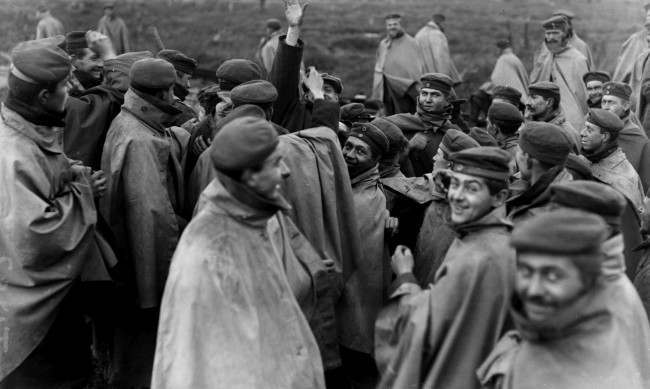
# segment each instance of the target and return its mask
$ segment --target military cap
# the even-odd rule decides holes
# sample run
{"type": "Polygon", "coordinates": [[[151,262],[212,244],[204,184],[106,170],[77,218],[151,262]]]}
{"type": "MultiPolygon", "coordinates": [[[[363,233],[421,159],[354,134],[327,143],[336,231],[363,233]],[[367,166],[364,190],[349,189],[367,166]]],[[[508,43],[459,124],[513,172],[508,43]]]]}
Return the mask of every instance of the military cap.
{"type": "Polygon", "coordinates": [[[565,16],[560,15],[556,15],[549,18],[542,22],[543,28],[548,31],[566,31],[568,20],[565,16]]]}
{"type": "Polygon", "coordinates": [[[245,59],[230,59],[221,64],[216,71],[216,76],[219,81],[222,90],[230,90],[236,86],[248,81],[263,79],[263,72],[259,65],[252,61],[245,59]]]}
{"type": "Polygon", "coordinates": [[[41,13],[46,12],[49,10],[48,6],[44,4],[39,4],[37,7],[37,11],[41,13]]]}
{"type": "Polygon", "coordinates": [[[631,87],[627,84],[613,81],[608,81],[603,86],[603,95],[609,95],[618,97],[626,101],[629,101],[632,93],[631,87]]]}
{"type": "Polygon", "coordinates": [[[267,104],[272,103],[277,100],[278,94],[274,85],[265,80],[252,80],[239,85],[232,89],[230,97],[235,107],[243,104],[267,104]]]}
{"type": "Polygon", "coordinates": [[[435,23],[439,23],[447,21],[446,20],[446,18],[444,14],[438,13],[436,13],[432,15],[432,19],[433,19],[435,23]]]}
{"type": "Polygon", "coordinates": [[[624,196],[610,186],[599,182],[583,180],[576,180],[553,184],[550,187],[551,202],[567,207],[579,209],[600,215],[609,225],[620,225],[621,221],[621,217],[626,207],[626,200],[624,196]]]}
{"type": "Polygon", "coordinates": [[[525,124],[519,131],[519,147],[528,154],[541,162],[553,165],[564,165],[573,146],[571,141],[561,127],[547,122],[536,122],[532,121],[525,124]]]}
{"type": "Polygon", "coordinates": [[[574,19],[576,15],[572,11],[564,9],[558,9],[553,12],[552,16],[561,16],[565,17],[570,20],[574,19]]]}
{"type": "Polygon", "coordinates": [[[17,78],[29,83],[42,85],[49,84],[55,84],[60,82],[69,76],[71,68],[71,61],[69,55],[58,46],[63,43],[65,38],[61,36],[47,38],[27,41],[19,43],[12,51],[11,58],[12,65],[10,73],[17,78]]]}
{"type": "Polygon", "coordinates": [[[381,118],[376,118],[370,123],[382,131],[386,137],[389,143],[388,149],[383,158],[389,157],[393,157],[406,149],[408,145],[408,140],[405,136],[400,128],[388,120],[381,118]]]}
{"type": "Polygon", "coordinates": [[[244,117],[251,117],[260,118],[266,120],[266,115],[263,109],[256,105],[252,104],[244,104],[233,109],[224,117],[216,123],[215,128],[215,134],[223,128],[227,124],[239,118],[244,117]]]}
{"type": "Polygon", "coordinates": [[[181,52],[176,50],[167,49],[163,49],[157,53],[156,57],[167,61],[172,64],[176,71],[191,75],[193,74],[197,67],[197,61],[194,59],[187,56],[181,52]]]}
{"type": "Polygon", "coordinates": [[[348,135],[359,139],[365,142],[371,149],[374,155],[383,158],[389,150],[389,141],[383,131],[373,124],[367,123],[354,123],[348,135]]]}
{"type": "Polygon", "coordinates": [[[342,93],[343,87],[341,79],[335,76],[325,73],[320,73],[322,80],[323,78],[323,83],[331,85],[334,89],[336,93],[340,95],[342,93]]]}
{"type": "Polygon", "coordinates": [[[384,19],[386,20],[397,19],[401,19],[402,17],[402,15],[397,13],[394,13],[386,15],[384,19]]]}
{"type": "Polygon", "coordinates": [[[611,80],[611,77],[609,73],[605,71],[591,71],[584,74],[583,78],[583,82],[586,84],[591,81],[595,80],[600,81],[603,83],[605,83],[611,80]]]}
{"type": "Polygon", "coordinates": [[[595,214],[575,209],[558,209],[539,214],[516,225],[511,235],[511,244],[519,253],[524,252],[544,253],[562,255],[578,255],[573,257],[574,263],[581,271],[586,271],[592,274],[598,274],[603,260],[602,256],[587,254],[596,254],[601,252],[601,245],[606,240],[607,232],[607,225],[601,217],[595,214]]]}
{"type": "Polygon", "coordinates": [[[492,121],[498,121],[512,123],[521,123],[525,120],[522,114],[513,104],[496,101],[497,102],[493,102],[488,110],[488,118],[492,121]]]}
{"type": "Polygon", "coordinates": [[[214,167],[221,171],[238,171],[259,166],[276,148],[279,142],[277,133],[270,122],[258,117],[245,116],[237,118],[223,126],[215,136],[210,148],[210,154],[214,167]]]}
{"type": "Polygon", "coordinates": [[[623,121],[615,114],[609,111],[602,109],[594,108],[590,109],[587,115],[586,121],[593,124],[597,126],[602,130],[609,132],[613,134],[617,134],[623,129],[624,125],[623,121]]]}
{"type": "Polygon", "coordinates": [[[104,65],[103,67],[105,76],[108,73],[117,73],[124,74],[128,76],[131,68],[134,63],[141,59],[150,58],[154,57],[152,53],[148,51],[142,51],[138,52],[130,52],[119,55],[111,59],[104,60],[104,65]]]}
{"type": "Polygon", "coordinates": [[[113,0],[105,0],[101,3],[103,3],[103,8],[115,8],[115,5],[117,3],[113,0]]]}
{"type": "Polygon", "coordinates": [[[281,21],[275,18],[271,18],[266,20],[266,27],[273,29],[275,31],[280,30],[282,27],[281,21]]]}
{"type": "Polygon", "coordinates": [[[136,89],[143,90],[162,90],[167,89],[173,85],[176,79],[176,73],[174,67],[168,62],[162,59],[154,58],[145,58],[134,62],[130,71],[130,86],[136,89]]]}
{"type": "Polygon", "coordinates": [[[450,154],[448,160],[451,164],[451,171],[492,180],[501,181],[507,181],[510,175],[510,163],[511,157],[509,153],[497,147],[481,146],[463,150],[450,154]]]}
{"type": "Polygon", "coordinates": [[[445,74],[439,73],[427,73],[420,77],[421,88],[425,88],[434,89],[439,91],[448,96],[452,90],[454,84],[451,78],[445,74]]]}
{"type": "Polygon", "coordinates": [[[351,123],[360,121],[364,121],[366,122],[372,120],[373,116],[368,112],[363,104],[359,103],[348,103],[350,104],[343,105],[340,110],[340,117],[342,122],[351,123]]]}
{"type": "Polygon", "coordinates": [[[529,95],[537,95],[541,96],[545,98],[553,98],[560,99],[560,91],[558,85],[552,82],[546,81],[542,81],[533,84],[529,86],[529,95]]]}
{"type": "Polygon", "coordinates": [[[484,129],[477,127],[472,127],[469,132],[469,136],[477,142],[481,146],[498,146],[498,143],[496,139],[484,129]]]}
{"type": "Polygon", "coordinates": [[[477,141],[468,135],[454,128],[449,128],[445,133],[443,137],[439,146],[440,150],[442,151],[445,158],[448,158],[450,154],[467,149],[472,148],[479,147],[480,145],[477,141]]]}
{"type": "Polygon", "coordinates": [[[492,94],[493,99],[501,99],[506,101],[517,107],[521,104],[521,100],[522,94],[516,89],[508,86],[498,85],[494,87],[492,94]]]}
{"type": "Polygon", "coordinates": [[[86,31],[73,31],[66,34],[65,44],[66,48],[66,52],[70,54],[77,50],[88,48],[88,43],[86,37],[86,31]]]}

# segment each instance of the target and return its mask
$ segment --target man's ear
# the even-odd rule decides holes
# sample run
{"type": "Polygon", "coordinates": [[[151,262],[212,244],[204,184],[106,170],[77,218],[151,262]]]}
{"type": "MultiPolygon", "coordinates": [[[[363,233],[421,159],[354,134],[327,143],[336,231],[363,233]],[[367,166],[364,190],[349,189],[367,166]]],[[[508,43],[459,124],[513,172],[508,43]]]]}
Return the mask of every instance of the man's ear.
{"type": "Polygon", "coordinates": [[[37,97],[37,101],[38,101],[40,105],[45,105],[50,98],[51,92],[48,90],[44,88],[38,93],[37,97]]]}
{"type": "Polygon", "coordinates": [[[498,193],[493,196],[493,207],[498,207],[504,205],[509,195],[509,189],[506,188],[501,190],[498,193]]]}
{"type": "Polygon", "coordinates": [[[607,143],[610,142],[612,136],[610,132],[602,130],[601,129],[601,133],[603,136],[603,143],[607,143]]]}

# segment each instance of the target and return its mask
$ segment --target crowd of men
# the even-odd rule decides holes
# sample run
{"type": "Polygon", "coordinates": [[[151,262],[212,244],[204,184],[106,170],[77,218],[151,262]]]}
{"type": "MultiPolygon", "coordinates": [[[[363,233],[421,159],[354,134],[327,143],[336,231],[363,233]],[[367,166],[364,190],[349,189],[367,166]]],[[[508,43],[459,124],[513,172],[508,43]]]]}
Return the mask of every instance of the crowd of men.
{"type": "Polygon", "coordinates": [[[529,75],[507,39],[496,42],[501,53],[489,80],[468,99],[470,110],[464,114],[455,89],[463,79],[452,62],[441,15],[437,13],[413,38],[402,29],[400,14],[386,16],[387,35],[378,46],[372,97],[343,105],[343,80],[303,65],[303,0],[284,0],[286,33],[280,20],[269,20],[255,60],[229,58],[216,69],[216,83],[204,86],[198,94],[199,112],[186,99],[197,61],[178,50],[131,51],[123,22],[109,3],[97,31],[72,31],[61,37],[62,26],[43,8],[37,39],[18,43],[12,51],[7,97],[0,110],[0,388],[475,388],[650,388],[650,241],[647,237],[650,176],[650,151],[643,106],[650,93],[649,45],[650,5],[645,29],[624,43],[614,78],[595,66],[588,45],[573,31],[571,11],[557,11],[542,23],[546,34],[529,75]]]}

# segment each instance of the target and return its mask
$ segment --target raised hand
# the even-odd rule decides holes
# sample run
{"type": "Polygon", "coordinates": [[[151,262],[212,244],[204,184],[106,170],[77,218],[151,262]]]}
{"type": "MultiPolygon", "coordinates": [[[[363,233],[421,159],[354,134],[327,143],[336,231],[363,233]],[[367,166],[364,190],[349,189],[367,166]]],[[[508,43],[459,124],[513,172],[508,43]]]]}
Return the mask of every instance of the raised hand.
{"type": "Polygon", "coordinates": [[[308,5],[308,1],[304,0],[284,0],[285,17],[290,28],[291,27],[296,26],[301,26],[305,10],[308,5]]]}

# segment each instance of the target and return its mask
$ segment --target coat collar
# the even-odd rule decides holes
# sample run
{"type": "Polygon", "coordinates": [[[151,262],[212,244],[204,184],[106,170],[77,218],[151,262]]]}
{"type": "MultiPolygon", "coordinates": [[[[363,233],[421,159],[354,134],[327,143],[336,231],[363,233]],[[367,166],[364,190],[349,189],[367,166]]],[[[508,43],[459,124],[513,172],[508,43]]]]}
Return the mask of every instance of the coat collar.
{"type": "Polygon", "coordinates": [[[279,211],[285,211],[290,209],[290,206],[284,197],[280,197],[275,203],[261,198],[253,193],[243,185],[222,174],[217,174],[217,178],[214,179],[203,192],[197,206],[200,209],[209,206],[214,207],[218,213],[226,214],[234,219],[251,226],[260,228],[264,228],[269,219],[279,211]]]}
{"type": "Polygon", "coordinates": [[[164,112],[139,96],[130,88],[124,95],[124,103],[122,107],[148,126],[160,133],[164,135],[164,127],[162,123],[166,122],[170,119],[170,115],[164,112]]]}
{"type": "Polygon", "coordinates": [[[487,229],[498,228],[502,228],[507,230],[511,230],[513,226],[511,222],[506,219],[506,213],[505,204],[494,209],[479,219],[458,225],[450,225],[459,235],[461,239],[467,236],[487,229]]]}
{"type": "Polygon", "coordinates": [[[358,185],[362,183],[369,183],[375,181],[375,182],[379,181],[379,173],[378,166],[376,166],[362,173],[355,177],[351,179],[351,184],[353,187],[358,185]]]}
{"type": "Polygon", "coordinates": [[[59,154],[63,153],[62,137],[63,133],[63,129],[59,127],[41,126],[33,124],[14,111],[2,104],[0,111],[1,118],[7,126],[20,133],[32,140],[42,149],[51,153],[59,154]]]}

